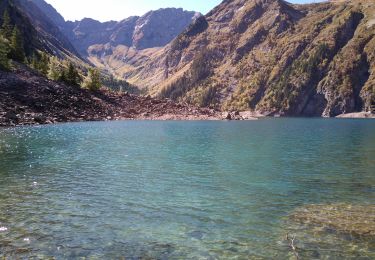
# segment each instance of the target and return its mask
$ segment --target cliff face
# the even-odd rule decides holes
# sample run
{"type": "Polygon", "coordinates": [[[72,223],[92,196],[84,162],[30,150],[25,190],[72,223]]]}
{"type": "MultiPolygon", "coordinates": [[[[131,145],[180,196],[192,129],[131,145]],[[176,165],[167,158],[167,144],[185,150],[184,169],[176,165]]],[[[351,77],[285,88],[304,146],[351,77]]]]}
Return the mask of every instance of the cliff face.
{"type": "Polygon", "coordinates": [[[205,106],[210,105],[223,109],[244,110],[254,110],[269,114],[275,114],[295,116],[335,116],[339,114],[360,111],[369,111],[375,104],[375,2],[369,0],[339,1],[305,5],[293,5],[281,0],[226,0],[204,17],[200,18],[166,47],[140,67],[126,74],[128,80],[140,86],[147,86],[152,94],[187,101],[191,103],[205,106]]]}
{"type": "Polygon", "coordinates": [[[169,8],[165,9],[160,9],[156,11],[151,11],[147,13],[143,16],[138,19],[134,30],[133,39],[133,44],[132,46],[139,50],[156,47],[162,47],[169,43],[197,18],[201,14],[194,12],[185,11],[182,9],[169,8]]]}

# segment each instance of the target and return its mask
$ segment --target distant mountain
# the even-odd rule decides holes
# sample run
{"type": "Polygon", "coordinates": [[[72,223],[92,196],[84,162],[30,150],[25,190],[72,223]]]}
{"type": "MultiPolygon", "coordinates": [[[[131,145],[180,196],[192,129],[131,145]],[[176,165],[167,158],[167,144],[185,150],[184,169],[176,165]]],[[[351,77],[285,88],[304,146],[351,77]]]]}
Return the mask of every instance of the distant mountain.
{"type": "Polygon", "coordinates": [[[130,17],[121,21],[100,22],[90,18],[86,18],[80,21],[63,21],[64,19],[54,8],[43,0],[27,0],[37,5],[60,30],[69,40],[81,56],[85,58],[98,67],[124,78],[141,66],[153,56],[157,54],[159,50],[167,45],[201,15],[200,13],[187,11],[182,9],[172,8],[160,9],[155,11],[151,11],[140,17],[136,16],[130,17]],[[120,70],[113,69],[120,68],[120,70]]]}
{"type": "Polygon", "coordinates": [[[162,47],[166,45],[185,29],[199,14],[195,12],[190,12],[180,9],[168,8],[149,12],[141,17],[130,17],[119,22],[112,21],[103,23],[92,19],[86,18],[80,21],[71,22],[67,22],[64,31],[71,41],[83,56],[87,56],[89,47],[96,44],[105,44],[109,43],[112,46],[123,45],[134,48],[139,50],[156,47],[162,47]]]}
{"type": "Polygon", "coordinates": [[[104,22],[103,23],[90,18],[86,18],[80,21],[65,21],[63,17],[58,13],[54,7],[42,0],[26,0],[26,2],[31,2],[40,8],[50,20],[68,37],[70,41],[82,56],[88,56],[88,50],[90,46],[98,44],[110,44],[115,47],[121,45],[132,47],[139,50],[156,47],[162,47],[169,43],[200,15],[199,13],[186,11],[182,9],[172,8],[160,9],[155,11],[151,11],[140,17],[136,16],[128,18],[118,22],[114,21],[104,22]]]}
{"type": "Polygon", "coordinates": [[[375,107],[375,4],[374,0],[333,1],[316,4],[294,5],[281,0],[226,0],[206,15],[200,18],[170,44],[149,57],[142,65],[129,69],[126,65],[120,66],[122,57],[109,59],[113,69],[119,73],[126,70],[125,77],[134,84],[148,88],[151,94],[185,101],[204,106],[210,105],[225,110],[253,110],[272,115],[297,116],[335,116],[339,114],[361,111],[369,111],[375,107]]]}

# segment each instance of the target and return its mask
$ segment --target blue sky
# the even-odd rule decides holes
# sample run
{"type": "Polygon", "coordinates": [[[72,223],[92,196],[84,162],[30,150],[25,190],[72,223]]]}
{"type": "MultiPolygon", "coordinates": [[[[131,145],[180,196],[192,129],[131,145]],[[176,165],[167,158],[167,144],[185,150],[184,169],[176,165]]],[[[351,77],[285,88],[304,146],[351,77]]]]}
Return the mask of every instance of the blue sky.
{"type": "MultiPolygon", "coordinates": [[[[148,11],[168,7],[181,7],[187,10],[191,10],[198,11],[204,14],[206,13],[221,2],[221,0],[45,0],[51,4],[63,15],[66,20],[79,20],[85,17],[93,18],[101,21],[116,20],[121,20],[133,15],[142,15],[148,11]]],[[[320,0],[290,0],[290,2],[297,3],[317,2],[320,0]]]]}

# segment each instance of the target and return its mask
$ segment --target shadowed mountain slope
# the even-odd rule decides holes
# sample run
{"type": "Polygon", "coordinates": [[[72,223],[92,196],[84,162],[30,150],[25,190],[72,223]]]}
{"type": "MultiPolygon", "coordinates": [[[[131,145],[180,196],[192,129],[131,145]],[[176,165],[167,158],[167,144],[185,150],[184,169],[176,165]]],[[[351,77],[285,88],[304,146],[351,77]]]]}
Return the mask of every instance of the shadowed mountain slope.
{"type": "Polygon", "coordinates": [[[42,10],[30,0],[16,0],[12,1],[8,0],[3,0],[0,5],[0,9],[1,15],[6,9],[10,14],[12,23],[16,25],[21,31],[24,38],[26,51],[29,53],[37,49],[60,57],[69,56],[79,58],[79,54],[78,53],[70,42],[60,30],[58,26],[45,14],[46,10],[42,10]]]}

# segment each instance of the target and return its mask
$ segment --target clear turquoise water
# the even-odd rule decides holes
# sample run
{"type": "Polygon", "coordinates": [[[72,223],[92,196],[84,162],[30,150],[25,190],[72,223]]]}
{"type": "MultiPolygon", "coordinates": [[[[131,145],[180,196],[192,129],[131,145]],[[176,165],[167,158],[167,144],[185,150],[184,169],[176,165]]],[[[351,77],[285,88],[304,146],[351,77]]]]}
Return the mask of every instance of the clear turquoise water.
{"type": "MultiPolygon", "coordinates": [[[[0,129],[0,256],[19,257],[54,257],[58,259],[85,257],[103,259],[124,257],[131,259],[293,259],[288,243],[284,241],[286,233],[297,229],[289,225],[288,216],[295,209],[304,205],[318,203],[339,203],[370,204],[375,202],[375,120],[270,119],[250,122],[116,122],[78,123],[47,126],[0,129]]],[[[349,239],[328,231],[308,238],[297,237],[300,255],[307,258],[354,259],[375,257],[374,240],[349,239]]]]}

